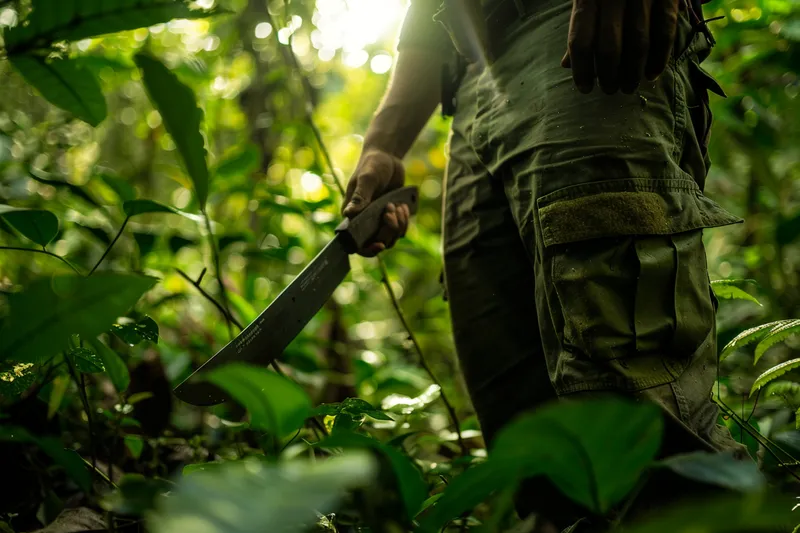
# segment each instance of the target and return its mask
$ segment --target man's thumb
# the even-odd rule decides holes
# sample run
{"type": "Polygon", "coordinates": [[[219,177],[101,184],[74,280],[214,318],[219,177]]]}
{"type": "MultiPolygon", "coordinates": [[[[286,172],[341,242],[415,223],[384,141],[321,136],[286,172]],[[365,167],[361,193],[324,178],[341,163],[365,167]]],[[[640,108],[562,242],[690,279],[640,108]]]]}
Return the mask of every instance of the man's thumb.
{"type": "Polygon", "coordinates": [[[373,199],[375,184],[375,180],[371,179],[366,179],[362,176],[358,181],[355,190],[349,200],[343,212],[345,216],[351,217],[361,212],[373,199]]]}

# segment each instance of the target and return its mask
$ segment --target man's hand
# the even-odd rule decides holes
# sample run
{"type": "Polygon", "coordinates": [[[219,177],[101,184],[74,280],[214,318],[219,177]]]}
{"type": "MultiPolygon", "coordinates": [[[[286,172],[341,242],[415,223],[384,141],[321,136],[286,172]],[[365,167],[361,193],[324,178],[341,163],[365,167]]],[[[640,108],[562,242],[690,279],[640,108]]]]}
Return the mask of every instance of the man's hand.
{"type": "Polygon", "coordinates": [[[572,67],[574,83],[582,93],[591,93],[596,78],[605,93],[612,94],[619,90],[629,95],[636,90],[643,78],[653,82],[666,68],[675,39],[680,0],[573,0],[567,51],[560,64],[566,68],[572,67]]]}
{"type": "MultiPolygon", "coordinates": [[[[404,170],[401,160],[388,152],[376,149],[367,149],[363,153],[356,169],[348,184],[344,202],[343,215],[351,219],[368,206],[372,200],[391,190],[399,188],[404,184],[404,170]]],[[[358,254],[367,257],[372,257],[384,250],[393,246],[399,238],[403,237],[407,231],[410,215],[409,207],[404,204],[397,206],[389,202],[384,213],[383,223],[373,242],[368,245],[358,254]]]]}

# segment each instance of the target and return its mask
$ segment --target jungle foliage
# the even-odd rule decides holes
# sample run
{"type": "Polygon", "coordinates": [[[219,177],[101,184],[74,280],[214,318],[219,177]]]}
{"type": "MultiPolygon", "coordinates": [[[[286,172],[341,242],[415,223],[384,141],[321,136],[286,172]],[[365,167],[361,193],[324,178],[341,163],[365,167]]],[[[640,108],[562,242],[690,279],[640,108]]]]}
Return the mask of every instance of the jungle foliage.
{"type": "Polygon", "coordinates": [[[439,212],[447,121],[434,117],[407,160],[408,182],[421,187],[421,206],[408,237],[378,260],[352,259],[352,274],[271,369],[232,363],[205,376],[237,401],[202,410],[179,402],[170,391],[256,316],[330,239],[338,222],[341,186],[357,159],[362,134],[381,95],[393,53],[391,32],[354,43],[352,36],[371,20],[324,37],[348,10],[392,9],[403,2],[220,0],[0,0],[2,39],[0,121],[0,303],[0,532],[109,530],[166,532],[393,531],[528,531],[513,515],[513,490],[523,478],[541,474],[590,513],[604,513],[625,499],[648,472],[662,468],[733,492],[724,499],[693,502],[639,522],[618,524],[621,531],[654,533],[756,531],[800,523],[792,514],[800,443],[800,389],[797,333],[800,325],[800,262],[800,112],[800,5],[790,0],[714,0],[704,7],[719,42],[707,64],[730,96],[711,102],[715,117],[708,194],[747,221],[707,235],[713,290],[720,300],[718,381],[713,395],[735,437],[749,447],[760,468],[701,453],[655,461],[664,427],[655,407],[617,400],[549,405],[506,426],[488,454],[458,374],[440,281],[439,212]]]}

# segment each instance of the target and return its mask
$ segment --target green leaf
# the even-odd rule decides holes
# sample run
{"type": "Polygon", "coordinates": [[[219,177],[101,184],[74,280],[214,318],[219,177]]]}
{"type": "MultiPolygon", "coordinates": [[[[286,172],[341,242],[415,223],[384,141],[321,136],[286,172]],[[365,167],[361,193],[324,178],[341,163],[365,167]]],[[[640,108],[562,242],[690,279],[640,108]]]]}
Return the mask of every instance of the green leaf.
{"type": "Polygon", "coordinates": [[[203,220],[202,217],[176,209],[172,207],[147,199],[126,200],[123,204],[123,210],[127,217],[132,217],[138,215],[150,213],[165,213],[176,214],[198,222],[203,220]]]}
{"type": "Polygon", "coordinates": [[[87,340],[107,331],[117,318],[127,312],[156,282],[155,278],[135,275],[103,272],[87,278],[75,275],[62,275],[36,280],[23,291],[8,296],[10,314],[0,334],[0,361],[11,358],[21,362],[34,362],[44,360],[56,353],[69,348],[70,335],[78,334],[87,340]]]}
{"type": "Polygon", "coordinates": [[[772,329],[768,333],[759,343],[756,347],[755,354],[755,362],[757,362],[766,351],[773,346],[796,334],[800,333],[800,320],[797,319],[791,320],[772,329]]]}
{"type": "Polygon", "coordinates": [[[107,105],[99,83],[92,72],[68,59],[46,59],[40,56],[22,55],[10,55],[9,59],[11,63],[29,84],[36,88],[44,98],[54,105],[71,113],[76,117],[93,126],[99,125],[107,116],[107,105]]]}
{"type": "Polygon", "coordinates": [[[17,397],[29,389],[34,383],[36,379],[36,367],[31,363],[21,363],[7,362],[0,365],[0,397],[11,398],[17,397]]]}
{"type": "Polygon", "coordinates": [[[47,173],[39,169],[33,168],[29,168],[28,173],[29,177],[35,181],[58,188],[67,190],[73,195],[78,197],[94,207],[101,208],[101,205],[82,187],[71,183],[62,179],[54,179],[47,173]]]}
{"type": "Polygon", "coordinates": [[[693,480],[742,492],[750,492],[759,491],[766,487],[766,480],[754,461],[749,460],[739,460],[735,459],[732,452],[718,453],[697,452],[686,454],[676,455],[663,460],[659,464],[683,476],[693,480]]]}
{"type": "Polygon", "coordinates": [[[95,352],[86,348],[79,348],[71,348],[67,353],[67,356],[75,367],[80,371],[86,373],[94,373],[103,372],[105,368],[101,359],[95,352]]]}
{"type": "Polygon", "coordinates": [[[347,398],[339,405],[340,412],[345,412],[354,415],[366,415],[379,420],[384,420],[390,421],[394,420],[379,409],[377,409],[368,402],[359,398],[347,398]]]}
{"type": "Polygon", "coordinates": [[[168,246],[170,250],[173,254],[177,254],[182,248],[195,245],[196,241],[182,237],[177,235],[174,235],[169,238],[168,242],[168,246]]]}
{"type": "Polygon", "coordinates": [[[136,195],[136,191],[133,185],[127,180],[106,172],[99,175],[99,178],[124,202],[135,200],[136,195]]]}
{"type": "Polygon", "coordinates": [[[130,346],[134,346],[144,341],[158,343],[159,329],[157,324],[151,317],[147,316],[135,323],[121,324],[113,324],[110,331],[124,342],[130,346]]]}
{"type": "Polygon", "coordinates": [[[757,299],[736,285],[751,281],[749,280],[716,280],[711,282],[711,286],[717,298],[722,299],[735,299],[752,301],[759,305],[762,305],[757,299]]]}
{"type": "Polygon", "coordinates": [[[416,397],[412,398],[398,394],[392,394],[385,397],[382,401],[382,410],[400,414],[411,414],[415,412],[423,410],[439,398],[441,394],[439,386],[435,384],[429,386],[423,393],[416,397]]]}
{"type": "Polygon", "coordinates": [[[314,445],[324,448],[354,448],[373,449],[384,455],[391,465],[397,479],[398,484],[409,518],[413,519],[419,511],[428,494],[427,487],[419,470],[408,457],[396,449],[381,443],[375,439],[360,434],[343,432],[335,434],[314,445]]]}
{"type": "Polygon", "coordinates": [[[57,413],[61,406],[64,398],[71,382],[70,378],[67,374],[62,374],[53,379],[50,393],[48,399],[48,410],[47,415],[48,421],[57,413]]]}
{"type": "Polygon", "coordinates": [[[374,459],[367,454],[354,452],[346,455],[315,462],[297,461],[268,464],[255,458],[224,463],[200,475],[194,474],[183,477],[168,498],[161,499],[155,512],[148,517],[148,531],[155,533],[167,533],[195,531],[206,533],[302,532],[310,530],[316,521],[319,513],[325,514],[334,510],[348,490],[364,486],[375,477],[377,469],[374,459]]]}
{"type": "Polygon", "coordinates": [[[7,30],[4,35],[6,47],[10,53],[35,47],[46,47],[53,42],[65,40],[76,41],[91,37],[151,26],[175,19],[195,19],[208,17],[219,13],[219,11],[194,10],[189,8],[187,4],[178,0],[154,0],[118,1],[96,0],[36,0],[33,4],[34,8],[24,23],[7,30]]]}
{"type": "Polygon", "coordinates": [[[619,533],[699,533],[764,532],[787,531],[798,522],[797,513],[791,511],[797,502],[790,496],[763,491],[758,493],[738,494],[707,498],[681,504],[646,515],[642,520],[621,529],[619,533]]]}
{"type": "Polygon", "coordinates": [[[800,359],[794,359],[777,365],[761,374],[756,380],[751,388],[750,395],[768,383],[776,379],[786,373],[799,367],[800,367],[800,359]]]}
{"type": "Polygon", "coordinates": [[[647,403],[635,403],[618,398],[600,398],[589,401],[563,401],[545,406],[518,418],[500,431],[487,461],[468,470],[449,484],[441,498],[421,523],[421,531],[436,531],[499,489],[513,485],[528,477],[545,474],[566,495],[595,513],[603,514],[620,501],[634,488],[642,472],[652,461],[660,446],[663,422],[657,407],[647,403]],[[614,439],[608,438],[609,428],[613,428],[614,439]],[[462,482],[458,479],[469,474],[462,482]]]}
{"type": "Polygon", "coordinates": [[[187,172],[193,183],[201,211],[205,209],[208,193],[209,174],[206,161],[206,152],[201,132],[202,112],[197,106],[195,96],[191,88],[184,84],[157,59],[142,53],[135,55],[136,64],[142,71],[144,83],[151,100],[161,115],[165,127],[175,142],[187,172]]]}
{"type": "Polygon", "coordinates": [[[246,177],[259,168],[261,153],[260,149],[254,143],[249,143],[242,147],[238,147],[231,153],[226,156],[216,167],[213,172],[215,177],[224,178],[246,177]]]}
{"type": "Polygon", "coordinates": [[[92,338],[87,340],[92,346],[97,354],[101,359],[112,383],[118,392],[124,392],[128,387],[130,383],[130,377],[128,369],[124,362],[117,353],[109,348],[101,340],[92,338]]]}
{"type": "Polygon", "coordinates": [[[278,437],[284,437],[301,427],[311,411],[311,402],[305,391],[297,384],[286,378],[266,369],[241,363],[233,363],[213,370],[206,375],[205,379],[225,390],[250,413],[250,425],[255,429],[269,432],[278,437]]]}
{"type": "Polygon", "coordinates": [[[60,440],[50,437],[38,437],[30,433],[25,428],[10,426],[0,427],[0,441],[11,442],[31,443],[37,445],[59,465],[64,468],[68,476],[85,492],[89,493],[91,485],[91,475],[84,462],[74,450],[64,449],[60,440]]]}
{"type": "Polygon", "coordinates": [[[720,362],[726,358],[736,350],[759,341],[772,330],[790,321],[787,320],[780,320],[778,321],[762,324],[746,330],[740,333],[724,347],[720,355],[720,362]]]}
{"type": "Polygon", "coordinates": [[[17,208],[6,205],[0,205],[0,216],[23,235],[30,240],[43,247],[50,243],[53,239],[58,234],[59,224],[58,218],[52,213],[45,210],[17,208]]]}
{"type": "Polygon", "coordinates": [[[101,500],[101,506],[108,511],[127,516],[139,516],[154,508],[159,497],[165,494],[173,488],[173,484],[167,480],[156,478],[146,478],[139,474],[125,474],[117,484],[117,488],[101,500]]]}
{"type": "Polygon", "coordinates": [[[141,437],[133,435],[125,435],[124,440],[125,444],[128,450],[134,458],[138,460],[140,457],[144,447],[144,442],[141,437]]]}

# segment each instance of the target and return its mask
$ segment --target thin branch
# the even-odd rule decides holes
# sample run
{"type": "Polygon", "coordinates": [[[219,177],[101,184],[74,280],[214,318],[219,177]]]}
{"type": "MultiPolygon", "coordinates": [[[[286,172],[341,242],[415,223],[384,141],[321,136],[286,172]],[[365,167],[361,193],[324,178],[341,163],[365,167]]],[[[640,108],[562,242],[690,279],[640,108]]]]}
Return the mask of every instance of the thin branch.
{"type": "Polygon", "coordinates": [[[208,300],[218,309],[225,319],[241,330],[243,329],[243,327],[236,318],[231,315],[218,301],[200,286],[199,283],[194,280],[180,269],[176,268],[176,271],[187,281],[191,284],[208,300]]]}
{"type": "Polygon", "coordinates": [[[123,222],[119,230],[116,235],[112,241],[108,246],[100,258],[91,270],[87,276],[91,276],[96,270],[100,265],[109,253],[122,234],[129,220],[129,217],[126,217],[123,222]]]}
{"type": "MultiPolygon", "coordinates": [[[[278,31],[273,31],[274,38],[279,50],[290,68],[294,70],[300,81],[302,87],[306,105],[304,107],[307,121],[313,132],[319,148],[327,166],[332,174],[334,183],[341,195],[345,195],[344,187],[338,180],[332,158],[313,117],[312,98],[312,87],[304,73],[291,46],[291,35],[287,46],[283,46],[278,39],[278,31]]],[[[419,356],[421,365],[433,382],[439,386],[442,400],[446,408],[457,435],[459,447],[462,455],[466,453],[466,447],[462,437],[456,413],[448,399],[441,384],[432,371],[416,338],[407,321],[391,286],[386,266],[380,255],[377,259],[382,275],[382,281],[387,290],[393,306],[402,325],[406,331],[419,356]]],[[[274,21],[269,13],[265,11],[269,23],[275,28],[274,21]]]]}
{"type": "MultiPolygon", "coordinates": [[[[229,308],[227,292],[223,280],[223,275],[220,264],[220,257],[217,245],[213,232],[210,218],[204,208],[202,212],[208,234],[208,240],[211,248],[212,258],[214,265],[215,273],[219,286],[220,296],[222,301],[221,306],[224,310],[229,336],[232,340],[233,337],[232,322],[231,320],[232,316],[229,308]]],[[[240,330],[243,328],[238,326],[240,330]]]]}
{"type": "Polygon", "coordinates": [[[76,273],[80,275],[80,271],[71,263],[65,258],[54,253],[44,249],[42,250],[30,248],[18,247],[0,246],[0,250],[22,251],[29,252],[38,253],[50,256],[60,260],[72,269],[76,273]]]}
{"type": "Polygon", "coordinates": [[[399,302],[388,278],[388,272],[384,263],[379,260],[379,264],[382,276],[381,280],[387,291],[391,301],[400,321],[419,356],[419,362],[423,369],[429,376],[432,381],[439,386],[442,400],[450,417],[455,430],[462,455],[466,454],[466,447],[461,432],[456,412],[452,405],[448,399],[441,384],[436,377],[427,361],[425,356],[399,304],[399,302]]]}

